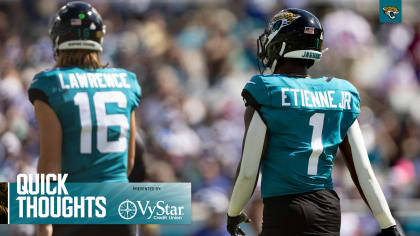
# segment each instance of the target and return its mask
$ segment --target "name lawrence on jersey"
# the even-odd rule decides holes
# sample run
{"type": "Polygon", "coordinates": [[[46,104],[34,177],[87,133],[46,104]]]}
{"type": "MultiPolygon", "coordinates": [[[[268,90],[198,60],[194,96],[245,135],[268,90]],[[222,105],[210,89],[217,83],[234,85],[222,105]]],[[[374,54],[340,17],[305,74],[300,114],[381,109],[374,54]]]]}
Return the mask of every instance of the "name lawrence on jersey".
{"type": "Polygon", "coordinates": [[[351,110],[351,102],[352,96],[350,92],[346,91],[337,91],[332,90],[316,91],[311,91],[304,89],[285,88],[281,88],[281,105],[284,107],[295,107],[318,108],[339,108],[345,110],[351,110]],[[335,98],[339,97],[339,99],[335,98]]]}
{"type": "Polygon", "coordinates": [[[60,84],[62,89],[69,89],[90,88],[131,88],[131,85],[127,81],[127,73],[58,73],[60,84]],[[64,78],[67,76],[69,78],[64,78]]]}

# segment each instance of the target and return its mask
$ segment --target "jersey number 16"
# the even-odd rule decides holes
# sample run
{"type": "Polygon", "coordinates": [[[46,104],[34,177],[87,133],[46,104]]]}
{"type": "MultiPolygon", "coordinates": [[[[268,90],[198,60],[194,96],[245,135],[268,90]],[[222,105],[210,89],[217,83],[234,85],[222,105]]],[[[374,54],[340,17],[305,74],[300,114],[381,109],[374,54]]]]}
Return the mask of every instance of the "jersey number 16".
{"type": "MultiPolygon", "coordinates": [[[[107,114],[106,109],[106,103],[116,103],[119,108],[127,108],[127,99],[123,92],[117,91],[107,91],[105,92],[96,92],[93,96],[93,102],[97,125],[97,150],[102,153],[122,152],[126,150],[127,144],[126,138],[129,127],[128,118],[123,114],[107,114]],[[120,126],[120,134],[118,140],[112,141],[108,141],[108,126],[120,126]]],[[[80,152],[83,154],[88,154],[92,153],[92,118],[89,99],[87,92],[78,92],[74,98],[74,103],[79,107],[81,127],[80,146],[80,152]]]]}

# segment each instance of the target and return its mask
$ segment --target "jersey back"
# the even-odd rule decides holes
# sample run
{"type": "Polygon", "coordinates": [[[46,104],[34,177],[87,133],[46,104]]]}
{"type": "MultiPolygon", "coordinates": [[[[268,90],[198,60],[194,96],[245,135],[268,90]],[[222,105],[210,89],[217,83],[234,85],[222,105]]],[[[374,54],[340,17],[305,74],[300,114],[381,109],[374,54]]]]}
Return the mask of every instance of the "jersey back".
{"type": "Polygon", "coordinates": [[[268,147],[261,163],[262,183],[262,197],[268,197],[302,193],[325,189],[333,189],[331,174],[333,163],[338,147],[345,137],[348,130],[360,112],[360,99],[357,91],[352,84],[342,79],[324,77],[311,79],[278,75],[267,76],[259,75],[253,77],[246,85],[242,94],[248,104],[253,105],[259,112],[267,126],[269,134],[268,147]]]}
{"type": "Polygon", "coordinates": [[[47,103],[55,112],[60,122],[62,129],[62,158],[61,163],[62,173],[69,173],[68,181],[73,182],[128,182],[127,173],[128,144],[130,132],[130,119],[132,110],[139,105],[141,90],[134,73],[121,69],[109,68],[90,70],[72,67],[73,68],[58,68],[42,72],[36,75],[29,89],[29,98],[33,103],[37,98],[47,103]]]}

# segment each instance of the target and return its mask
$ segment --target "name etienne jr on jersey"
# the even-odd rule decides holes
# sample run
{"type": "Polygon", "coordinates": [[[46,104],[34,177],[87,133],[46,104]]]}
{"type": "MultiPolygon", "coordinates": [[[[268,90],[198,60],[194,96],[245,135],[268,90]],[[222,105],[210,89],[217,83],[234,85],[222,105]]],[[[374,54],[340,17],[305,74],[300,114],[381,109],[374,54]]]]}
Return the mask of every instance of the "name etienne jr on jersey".
{"type": "Polygon", "coordinates": [[[334,101],[336,91],[332,90],[320,91],[311,91],[303,89],[283,88],[281,90],[281,105],[284,107],[294,107],[317,108],[337,108],[345,110],[351,110],[351,101],[352,97],[350,92],[346,91],[341,91],[341,101],[336,105],[337,101],[334,101]]]}

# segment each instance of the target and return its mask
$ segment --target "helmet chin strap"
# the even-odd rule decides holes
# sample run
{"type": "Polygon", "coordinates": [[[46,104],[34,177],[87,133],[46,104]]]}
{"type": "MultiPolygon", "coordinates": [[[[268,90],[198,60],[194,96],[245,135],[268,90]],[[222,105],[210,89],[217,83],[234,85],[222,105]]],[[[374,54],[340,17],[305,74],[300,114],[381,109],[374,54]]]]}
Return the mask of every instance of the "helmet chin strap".
{"type": "Polygon", "coordinates": [[[269,70],[269,74],[273,74],[275,71],[276,65],[277,67],[277,59],[275,59],[272,64],[270,68],[268,68],[269,70]]]}
{"type": "Polygon", "coordinates": [[[283,41],[281,49],[279,53],[279,57],[280,55],[282,58],[286,45],[285,41],[284,43],[283,41]]]}
{"type": "Polygon", "coordinates": [[[55,41],[54,44],[54,49],[53,47],[54,53],[54,58],[57,62],[58,56],[58,42],[60,37],[58,36],[57,36],[55,41]]]}
{"type": "Polygon", "coordinates": [[[270,75],[274,73],[276,65],[277,65],[277,59],[275,59],[271,65],[270,67],[264,67],[264,68],[261,74],[266,75],[270,75]]]}

